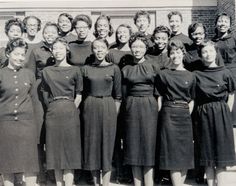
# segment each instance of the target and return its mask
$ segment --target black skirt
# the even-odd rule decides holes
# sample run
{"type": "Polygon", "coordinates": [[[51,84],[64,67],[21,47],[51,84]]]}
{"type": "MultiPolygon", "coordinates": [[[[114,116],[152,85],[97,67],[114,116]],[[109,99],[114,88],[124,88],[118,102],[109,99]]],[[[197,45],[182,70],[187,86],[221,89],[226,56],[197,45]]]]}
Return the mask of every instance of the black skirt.
{"type": "Polygon", "coordinates": [[[159,168],[165,170],[171,170],[190,169],[194,168],[194,151],[193,136],[191,116],[189,110],[188,104],[182,104],[178,105],[170,104],[166,105],[164,102],[160,115],[160,133],[159,156],[159,168]]]}
{"type": "Polygon", "coordinates": [[[137,97],[129,96],[126,100],[124,104],[124,109],[122,109],[122,115],[124,122],[125,137],[124,138],[124,163],[126,164],[140,166],[154,166],[155,164],[156,143],[157,129],[158,105],[156,99],[152,96],[143,96],[137,97]]]}
{"type": "Polygon", "coordinates": [[[76,107],[73,101],[60,99],[50,103],[46,115],[46,151],[47,169],[61,170],[66,169],[80,169],[81,167],[82,155],[81,146],[80,121],[79,116],[79,111],[76,107]]]}
{"type": "Polygon", "coordinates": [[[37,146],[37,135],[35,121],[33,120],[27,120],[11,121],[0,121],[0,173],[25,173],[23,172],[31,173],[39,171],[39,166],[37,146]]]}
{"type": "Polygon", "coordinates": [[[116,131],[117,119],[117,115],[116,106],[113,97],[96,97],[88,96],[85,100],[83,106],[83,111],[84,137],[83,142],[84,140],[84,151],[83,168],[86,170],[99,170],[108,171],[112,169],[112,159],[114,148],[116,131]]]}
{"type": "Polygon", "coordinates": [[[201,151],[200,156],[200,164],[203,166],[218,167],[222,167],[235,165],[235,156],[234,143],[233,130],[231,118],[231,114],[228,106],[225,101],[212,102],[198,106],[198,111],[197,109],[198,117],[198,121],[200,141],[200,147],[201,151]]]}

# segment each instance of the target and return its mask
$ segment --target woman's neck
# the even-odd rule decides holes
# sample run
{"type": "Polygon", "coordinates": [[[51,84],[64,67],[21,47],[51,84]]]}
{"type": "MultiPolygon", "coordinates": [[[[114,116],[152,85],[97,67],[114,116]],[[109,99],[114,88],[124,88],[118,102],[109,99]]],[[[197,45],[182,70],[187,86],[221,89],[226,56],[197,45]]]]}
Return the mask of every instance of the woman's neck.
{"type": "Polygon", "coordinates": [[[218,32],[217,34],[219,38],[225,38],[228,34],[228,32],[218,32]]]}
{"type": "Polygon", "coordinates": [[[208,67],[211,67],[209,68],[213,67],[217,67],[218,66],[215,61],[211,63],[210,63],[208,67]]]}
{"type": "Polygon", "coordinates": [[[130,48],[128,43],[120,43],[117,47],[118,50],[123,51],[130,51],[130,48]]]}
{"type": "Polygon", "coordinates": [[[172,32],[172,35],[176,36],[177,35],[181,34],[181,31],[180,30],[176,32],[172,32]]]}
{"type": "Polygon", "coordinates": [[[7,67],[12,70],[18,70],[22,67],[17,67],[12,65],[9,63],[8,63],[7,67]]]}
{"type": "Polygon", "coordinates": [[[58,66],[64,67],[68,66],[72,66],[69,64],[68,63],[66,59],[62,60],[64,61],[57,62],[60,64],[58,66]]]}
{"type": "Polygon", "coordinates": [[[143,57],[140,59],[135,58],[134,61],[136,64],[140,64],[144,62],[145,60],[145,58],[143,57]]]}
{"type": "MultiPolygon", "coordinates": [[[[105,59],[101,61],[100,62],[99,66],[105,66],[109,64],[105,59]]],[[[97,62],[98,62],[98,61],[97,60],[97,62]]]]}
{"type": "Polygon", "coordinates": [[[180,64],[173,67],[173,68],[178,71],[182,71],[186,70],[183,65],[183,63],[180,64]]]}
{"type": "Polygon", "coordinates": [[[35,40],[36,36],[27,35],[27,40],[32,42],[33,41],[35,40]]]}

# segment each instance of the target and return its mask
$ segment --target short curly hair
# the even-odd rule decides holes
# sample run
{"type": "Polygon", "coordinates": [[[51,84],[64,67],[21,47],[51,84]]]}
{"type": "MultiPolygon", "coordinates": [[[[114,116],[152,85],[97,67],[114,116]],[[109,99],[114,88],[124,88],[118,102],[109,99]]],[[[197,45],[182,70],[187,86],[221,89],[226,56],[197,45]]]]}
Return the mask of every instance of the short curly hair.
{"type": "Polygon", "coordinates": [[[108,37],[109,36],[110,37],[114,32],[114,30],[111,24],[111,20],[109,16],[105,15],[104,16],[103,14],[99,16],[96,21],[94,27],[95,30],[94,33],[93,33],[96,38],[99,36],[97,29],[97,25],[99,20],[102,19],[104,19],[108,21],[109,29],[108,37]]]}
{"type": "Polygon", "coordinates": [[[72,24],[72,26],[75,30],[75,26],[76,26],[78,21],[82,21],[86,23],[87,23],[87,24],[90,30],[92,26],[92,21],[90,17],[88,15],[82,14],[80,14],[78,15],[73,19],[72,24]]]}
{"type": "Polygon", "coordinates": [[[144,35],[146,34],[139,32],[135,32],[137,33],[132,34],[129,40],[129,45],[130,49],[132,45],[135,41],[139,40],[143,42],[145,45],[147,50],[149,47],[149,43],[148,38],[144,35]]]}
{"type": "MultiPolygon", "coordinates": [[[[62,13],[58,16],[57,25],[58,23],[58,27],[60,30],[59,21],[60,17],[64,16],[64,17],[68,18],[71,24],[72,25],[73,18],[72,15],[71,15],[67,13],[62,13]]],[[[71,25],[71,30],[70,31],[74,30],[73,29],[73,28],[71,25]]]]}
{"type": "Polygon", "coordinates": [[[115,35],[116,35],[116,43],[119,44],[120,44],[120,42],[118,38],[118,30],[120,27],[124,27],[128,29],[129,31],[130,37],[133,33],[131,26],[130,26],[127,24],[122,24],[117,27],[115,35]]]}
{"type": "Polygon", "coordinates": [[[7,20],[5,23],[5,32],[7,36],[8,34],[8,33],[12,25],[13,26],[14,25],[19,27],[23,35],[25,29],[24,26],[24,24],[22,20],[18,18],[14,18],[7,20]]]}
{"type": "Polygon", "coordinates": [[[216,43],[210,40],[205,40],[205,41],[201,43],[199,47],[198,52],[199,57],[202,57],[202,49],[206,47],[207,46],[213,46],[217,52],[217,47],[216,43]]]}
{"type": "Polygon", "coordinates": [[[152,36],[152,39],[154,42],[155,36],[157,33],[166,33],[169,39],[171,35],[171,33],[170,29],[166,26],[162,25],[158,26],[154,29],[152,36]]]}
{"type": "Polygon", "coordinates": [[[186,50],[184,45],[182,41],[176,39],[172,39],[172,41],[171,39],[167,47],[167,54],[169,58],[170,56],[171,49],[172,50],[176,50],[181,49],[184,55],[186,54],[186,50]]]}
{"type": "Polygon", "coordinates": [[[94,40],[91,45],[91,48],[93,51],[94,43],[97,41],[104,43],[107,47],[108,48],[109,48],[109,44],[107,40],[106,39],[102,39],[98,38],[94,40]]]}
{"type": "Polygon", "coordinates": [[[51,26],[55,27],[58,33],[59,33],[59,28],[57,24],[53,22],[48,22],[44,25],[43,32],[44,34],[45,29],[50,26],[51,26]]]}
{"type": "Polygon", "coordinates": [[[141,16],[146,16],[148,20],[148,21],[150,25],[151,19],[150,15],[147,11],[141,10],[137,12],[136,13],[133,19],[134,19],[134,24],[136,24],[137,19],[141,16]]]}
{"type": "Polygon", "coordinates": [[[15,48],[20,47],[25,48],[25,52],[27,52],[28,46],[27,42],[23,41],[25,40],[21,38],[16,38],[11,40],[7,43],[5,51],[6,56],[7,55],[9,55],[15,48]]]}
{"type": "Polygon", "coordinates": [[[178,11],[171,11],[167,16],[169,20],[170,20],[172,16],[177,15],[180,17],[181,21],[182,22],[183,22],[183,18],[182,14],[178,11]]]}
{"type": "Polygon", "coordinates": [[[24,27],[25,29],[24,30],[26,33],[26,29],[27,21],[30,19],[35,19],[37,22],[37,31],[40,31],[41,29],[41,21],[38,17],[31,15],[32,16],[28,16],[23,19],[24,27]]]}
{"type": "Polygon", "coordinates": [[[188,31],[188,35],[191,40],[193,40],[192,33],[195,32],[198,27],[202,27],[204,31],[205,36],[206,34],[206,27],[201,23],[194,23],[190,25],[189,24],[188,31]]]}

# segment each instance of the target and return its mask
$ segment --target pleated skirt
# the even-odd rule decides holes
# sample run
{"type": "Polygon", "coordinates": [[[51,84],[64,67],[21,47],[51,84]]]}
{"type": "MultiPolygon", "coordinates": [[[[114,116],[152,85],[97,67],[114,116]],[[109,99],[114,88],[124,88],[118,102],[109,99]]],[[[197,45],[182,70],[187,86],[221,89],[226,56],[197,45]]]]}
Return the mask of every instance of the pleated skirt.
{"type": "Polygon", "coordinates": [[[76,107],[73,101],[60,99],[62,100],[57,100],[50,103],[46,115],[46,121],[45,119],[46,127],[46,155],[47,169],[59,170],[68,169],[81,169],[82,159],[81,139],[79,111],[76,107]]]}
{"type": "Polygon", "coordinates": [[[139,97],[129,96],[124,103],[122,107],[122,115],[124,123],[124,129],[125,133],[124,140],[124,164],[139,166],[154,166],[155,164],[156,143],[157,129],[158,105],[156,99],[152,96],[147,96],[139,97]]]}
{"type": "Polygon", "coordinates": [[[197,111],[198,117],[198,121],[200,140],[200,164],[203,166],[218,167],[222,167],[235,165],[236,161],[235,156],[234,143],[233,130],[231,118],[231,114],[228,106],[225,101],[219,101],[217,102],[212,102],[204,104],[199,106],[197,111]]]}
{"type": "Polygon", "coordinates": [[[114,148],[116,132],[117,119],[117,115],[116,106],[113,97],[96,97],[88,96],[85,100],[83,105],[83,109],[84,139],[83,138],[84,144],[83,169],[87,170],[99,170],[108,171],[112,169],[112,159],[114,148]]]}

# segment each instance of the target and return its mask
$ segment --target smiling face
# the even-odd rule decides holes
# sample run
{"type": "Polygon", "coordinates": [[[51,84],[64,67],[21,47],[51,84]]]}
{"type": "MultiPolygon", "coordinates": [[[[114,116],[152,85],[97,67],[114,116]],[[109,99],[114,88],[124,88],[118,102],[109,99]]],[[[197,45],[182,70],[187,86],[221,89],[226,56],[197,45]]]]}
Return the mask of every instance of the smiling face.
{"type": "Polygon", "coordinates": [[[119,41],[119,42],[124,44],[128,42],[130,38],[130,32],[128,28],[126,27],[122,27],[122,26],[118,28],[117,31],[117,38],[119,41]]]}
{"type": "Polygon", "coordinates": [[[52,51],[53,55],[57,62],[60,62],[64,60],[65,58],[66,60],[67,50],[66,45],[60,42],[55,42],[57,43],[54,43],[52,47],[52,51]]]}
{"type": "Polygon", "coordinates": [[[36,36],[36,35],[38,31],[38,21],[34,18],[30,18],[27,20],[26,27],[26,31],[28,35],[33,37],[36,36]]]}
{"type": "Polygon", "coordinates": [[[149,27],[149,21],[147,17],[148,16],[142,15],[141,15],[137,18],[136,23],[136,25],[138,29],[138,31],[143,32],[141,33],[146,33],[149,27]]]}
{"type": "Polygon", "coordinates": [[[228,31],[230,28],[230,18],[227,16],[223,16],[225,15],[221,16],[220,16],[217,21],[216,26],[217,30],[222,33],[224,33],[228,32],[228,31]]]}
{"type": "Polygon", "coordinates": [[[56,27],[54,26],[48,26],[44,29],[43,33],[43,37],[45,41],[49,44],[52,44],[58,36],[58,31],[56,27]]]}
{"type": "Polygon", "coordinates": [[[100,38],[104,39],[108,37],[109,31],[109,24],[107,19],[101,18],[103,19],[99,19],[97,22],[97,28],[98,38],[100,38]]]}
{"type": "Polygon", "coordinates": [[[139,60],[143,58],[145,54],[147,49],[145,43],[142,41],[138,39],[139,40],[134,41],[131,45],[131,51],[134,57],[139,60]]]}
{"type": "Polygon", "coordinates": [[[179,15],[172,15],[170,19],[169,18],[169,23],[172,33],[176,34],[180,32],[182,23],[181,18],[179,15]]]}
{"type": "Polygon", "coordinates": [[[75,26],[75,30],[79,39],[83,39],[87,38],[89,31],[89,27],[87,23],[83,21],[77,21],[76,25],[75,26]]]}
{"type": "Polygon", "coordinates": [[[157,33],[156,33],[154,37],[154,40],[155,44],[159,50],[162,50],[167,47],[167,46],[169,39],[167,33],[161,32],[157,33]]]}
{"type": "Polygon", "coordinates": [[[7,35],[9,39],[10,40],[14,40],[12,39],[18,38],[22,36],[22,32],[20,27],[16,25],[11,25],[13,26],[10,26],[8,33],[7,31],[7,35]]]}
{"type": "Polygon", "coordinates": [[[108,53],[108,48],[106,44],[101,40],[97,40],[93,42],[93,45],[92,49],[93,53],[98,61],[102,61],[106,58],[105,57],[108,53]]]}
{"type": "Polygon", "coordinates": [[[191,33],[192,38],[193,42],[197,45],[199,45],[204,41],[205,37],[205,32],[203,27],[199,26],[200,27],[197,27],[195,31],[191,33]]]}
{"type": "Polygon", "coordinates": [[[201,55],[203,60],[208,67],[210,64],[215,62],[216,58],[216,50],[214,46],[212,45],[208,45],[204,47],[201,49],[201,55]]]}
{"type": "Polygon", "coordinates": [[[17,47],[11,52],[9,52],[11,53],[7,55],[9,62],[8,66],[13,69],[18,69],[24,66],[25,62],[25,58],[26,50],[24,47],[17,47]]]}
{"type": "Polygon", "coordinates": [[[184,55],[182,50],[180,48],[176,49],[178,48],[172,48],[169,53],[170,60],[172,63],[173,64],[176,66],[177,66],[183,63],[183,59],[184,55]]]}
{"type": "Polygon", "coordinates": [[[71,31],[72,26],[71,21],[65,16],[63,15],[59,17],[58,21],[58,25],[61,30],[66,33],[71,31]]]}

